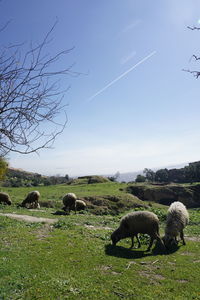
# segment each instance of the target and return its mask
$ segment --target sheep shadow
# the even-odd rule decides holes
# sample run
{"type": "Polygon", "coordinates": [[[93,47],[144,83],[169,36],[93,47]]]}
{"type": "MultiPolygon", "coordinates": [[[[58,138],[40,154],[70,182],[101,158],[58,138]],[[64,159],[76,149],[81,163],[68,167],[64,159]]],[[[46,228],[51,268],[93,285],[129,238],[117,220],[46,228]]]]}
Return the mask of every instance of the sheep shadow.
{"type": "Polygon", "coordinates": [[[114,246],[110,244],[106,244],[108,245],[105,245],[105,254],[110,256],[114,256],[119,258],[136,259],[137,259],[151,255],[151,253],[147,252],[137,249],[132,249],[126,248],[122,246],[114,246]]]}
{"type": "Polygon", "coordinates": [[[168,249],[164,249],[162,245],[161,246],[159,242],[156,242],[154,248],[150,251],[147,252],[147,251],[139,249],[134,249],[126,248],[122,246],[115,246],[111,244],[109,244],[105,245],[105,254],[111,256],[113,256],[121,258],[133,259],[137,259],[150,256],[165,255],[169,255],[175,252],[179,249],[179,246],[175,246],[172,248],[168,249]]]}
{"type": "Polygon", "coordinates": [[[64,211],[59,211],[59,210],[50,214],[55,215],[65,215],[63,216],[70,215],[68,214],[64,211]]]}
{"type": "Polygon", "coordinates": [[[169,255],[174,253],[181,247],[178,245],[174,245],[169,248],[165,248],[162,246],[161,245],[158,241],[156,241],[155,246],[152,250],[152,254],[156,256],[157,255],[169,255]]]}

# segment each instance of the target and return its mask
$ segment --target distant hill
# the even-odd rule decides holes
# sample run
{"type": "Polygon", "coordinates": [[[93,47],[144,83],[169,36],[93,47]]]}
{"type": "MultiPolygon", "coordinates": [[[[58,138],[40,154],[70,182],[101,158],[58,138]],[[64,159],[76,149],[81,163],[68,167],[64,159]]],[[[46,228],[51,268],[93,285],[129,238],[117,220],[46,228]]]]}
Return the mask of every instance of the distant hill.
{"type": "Polygon", "coordinates": [[[70,180],[67,174],[65,177],[59,176],[44,176],[40,174],[32,172],[28,172],[22,169],[17,168],[9,167],[7,171],[4,179],[1,183],[2,186],[7,187],[20,187],[22,186],[27,187],[43,185],[53,185],[57,184],[66,183],[70,180]]]}
{"type": "MultiPolygon", "coordinates": [[[[143,174],[143,170],[139,170],[139,171],[123,173],[120,173],[120,175],[117,179],[118,182],[130,182],[135,180],[137,176],[137,175],[141,174],[141,175],[143,174]]],[[[163,168],[172,169],[176,169],[174,168],[178,169],[183,167],[189,163],[182,163],[182,164],[166,166],[157,168],[152,168],[153,171],[157,171],[159,169],[165,169],[163,168]]]]}

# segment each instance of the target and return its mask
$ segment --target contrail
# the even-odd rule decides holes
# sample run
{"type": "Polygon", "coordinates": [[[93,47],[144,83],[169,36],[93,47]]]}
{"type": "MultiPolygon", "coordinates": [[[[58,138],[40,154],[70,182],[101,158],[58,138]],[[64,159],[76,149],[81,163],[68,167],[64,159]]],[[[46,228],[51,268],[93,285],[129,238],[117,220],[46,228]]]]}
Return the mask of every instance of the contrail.
{"type": "Polygon", "coordinates": [[[104,87],[94,94],[94,95],[87,99],[87,102],[89,102],[95,98],[96,96],[100,94],[115,83],[125,76],[134,69],[141,64],[147,60],[151,57],[157,52],[155,51],[154,51],[148,55],[133,66],[119,76],[109,83],[104,87]]]}

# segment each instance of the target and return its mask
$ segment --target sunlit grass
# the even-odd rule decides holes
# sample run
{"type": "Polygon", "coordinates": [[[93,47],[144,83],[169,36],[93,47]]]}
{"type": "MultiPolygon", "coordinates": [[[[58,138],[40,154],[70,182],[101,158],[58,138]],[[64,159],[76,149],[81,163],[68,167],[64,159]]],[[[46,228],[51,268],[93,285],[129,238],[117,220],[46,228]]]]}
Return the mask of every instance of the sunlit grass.
{"type": "MultiPolygon", "coordinates": [[[[0,217],[0,300],[14,299],[134,299],[138,300],[145,299],[200,299],[199,277],[200,269],[200,261],[199,257],[200,249],[200,209],[190,209],[190,224],[185,228],[186,242],[186,247],[180,243],[178,247],[167,252],[160,249],[159,245],[154,245],[152,251],[145,252],[148,242],[147,236],[141,237],[142,245],[141,249],[129,249],[131,243],[130,239],[121,240],[116,247],[111,245],[110,234],[119,224],[120,219],[128,210],[114,216],[110,215],[97,216],[89,212],[67,215],[53,215],[58,208],[44,208],[39,211],[32,211],[22,208],[18,208],[16,204],[31,188],[14,188],[9,191],[13,199],[13,205],[9,207],[1,206],[0,212],[11,212],[58,219],[54,226],[42,223],[29,223],[14,220],[1,216],[0,217]]],[[[41,187],[40,192],[44,199],[55,199],[61,207],[60,198],[66,192],[73,190],[65,186],[57,187],[41,187]]],[[[148,209],[156,213],[160,220],[160,234],[164,235],[164,230],[167,207],[154,205],[148,209]]],[[[97,187],[91,186],[88,193],[97,192],[101,195],[103,186],[97,187]]],[[[118,189],[119,185],[110,185],[111,193],[124,193],[118,189]]],[[[78,186],[72,191],[81,195],[82,187],[78,186]]],[[[109,187],[103,191],[109,194],[109,187]]],[[[87,192],[83,190],[82,195],[87,192]]]]}

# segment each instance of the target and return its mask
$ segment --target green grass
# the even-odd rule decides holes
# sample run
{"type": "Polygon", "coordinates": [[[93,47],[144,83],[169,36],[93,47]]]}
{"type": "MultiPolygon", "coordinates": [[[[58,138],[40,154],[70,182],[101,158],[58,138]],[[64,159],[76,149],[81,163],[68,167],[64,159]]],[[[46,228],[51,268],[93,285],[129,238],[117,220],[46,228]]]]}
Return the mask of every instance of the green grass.
{"type": "MultiPolygon", "coordinates": [[[[55,209],[62,209],[63,205],[62,203],[62,199],[65,194],[70,192],[76,194],[78,198],[85,199],[89,210],[96,214],[109,214],[107,213],[117,214],[126,210],[132,208],[136,205],[146,205],[143,201],[124,191],[124,189],[128,184],[124,184],[109,182],[96,184],[65,185],[47,186],[49,187],[41,186],[36,188],[41,194],[40,202],[41,208],[50,206],[55,209]]],[[[10,195],[12,202],[15,207],[23,201],[29,191],[35,190],[32,188],[21,187],[23,188],[1,188],[1,191],[6,192],[10,195]]],[[[4,207],[4,211],[12,211],[12,206],[10,207],[4,207]]]]}
{"type": "MultiPolygon", "coordinates": [[[[5,189],[12,196],[14,204],[10,207],[1,206],[0,212],[13,212],[58,219],[57,223],[52,226],[40,223],[27,223],[0,216],[0,300],[32,299],[134,299],[138,300],[157,299],[175,300],[192,299],[200,299],[199,275],[200,271],[200,243],[199,239],[200,233],[200,209],[190,209],[190,223],[185,230],[185,235],[192,237],[191,241],[187,238],[185,247],[180,243],[179,247],[166,252],[159,248],[159,245],[154,245],[152,251],[148,252],[143,251],[147,248],[148,240],[146,236],[142,236],[142,248],[130,250],[131,239],[126,239],[119,242],[116,247],[111,246],[110,234],[118,225],[121,217],[125,212],[118,215],[94,215],[89,212],[83,214],[59,215],[53,215],[55,208],[45,208],[44,212],[38,211],[33,212],[22,208],[17,208],[15,204],[31,190],[27,188],[16,188],[9,191],[5,189]]],[[[49,199],[60,202],[60,197],[67,192],[74,192],[81,196],[90,194],[98,195],[102,193],[115,195],[123,192],[119,190],[119,184],[108,186],[104,184],[105,190],[100,183],[100,187],[86,186],[87,192],[82,186],[71,187],[64,186],[54,187],[39,187],[43,200],[49,199]]],[[[154,206],[149,208],[159,216],[161,222],[160,231],[163,236],[167,208],[163,206],[154,206]]]]}

